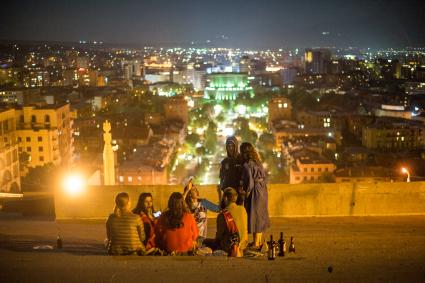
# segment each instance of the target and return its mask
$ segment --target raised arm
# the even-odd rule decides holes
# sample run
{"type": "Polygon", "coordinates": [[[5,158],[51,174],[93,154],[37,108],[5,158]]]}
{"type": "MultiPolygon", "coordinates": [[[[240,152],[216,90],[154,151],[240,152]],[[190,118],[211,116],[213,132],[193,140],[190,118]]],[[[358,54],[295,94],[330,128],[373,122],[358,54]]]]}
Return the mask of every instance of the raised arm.
{"type": "Polygon", "coordinates": [[[185,186],[183,194],[183,199],[185,200],[188,194],[191,190],[193,186],[192,180],[189,180],[188,184],[185,186]]]}
{"type": "Polygon", "coordinates": [[[217,213],[220,212],[220,208],[219,205],[216,204],[206,199],[201,199],[200,202],[201,200],[201,205],[205,207],[206,209],[217,213]]]}

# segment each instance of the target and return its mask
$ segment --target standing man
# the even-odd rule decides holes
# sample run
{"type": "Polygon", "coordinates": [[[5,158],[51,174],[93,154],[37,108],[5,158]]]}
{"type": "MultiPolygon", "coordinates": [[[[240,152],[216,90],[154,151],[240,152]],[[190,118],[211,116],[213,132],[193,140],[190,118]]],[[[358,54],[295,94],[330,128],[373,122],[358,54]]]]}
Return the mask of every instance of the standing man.
{"type": "Polygon", "coordinates": [[[221,195],[224,190],[229,187],[234,188],[238,193],[238,198],[237,203],[242,205],[244,198],[244,192],[241,186],[242,163],[240,155],[238,151],[238,142],[235,136],[229,136],[226,141],[226,145],[227,157],[222,160],[221,164],[219,178],[220,176],[219,193],[219,198],[221,201],[221,195]]]}

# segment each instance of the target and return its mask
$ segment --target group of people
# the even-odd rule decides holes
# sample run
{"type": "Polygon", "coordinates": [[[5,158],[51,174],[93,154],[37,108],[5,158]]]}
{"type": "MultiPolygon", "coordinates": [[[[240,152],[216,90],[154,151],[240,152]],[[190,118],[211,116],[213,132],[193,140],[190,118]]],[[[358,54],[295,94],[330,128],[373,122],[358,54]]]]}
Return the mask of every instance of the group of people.
{"type": "Polygon", "coordinates": [[[190,179],[182,192],[173,192],[169,198],[167,209],[161,214],[154,209],[152,194],[143,192],[139,197],[136,207],[132,211],[129,195],[123,191],[116,196],[114,213],[109,216],[106,223],[108,253],[114,255],[122,255],[137,254],[141,255],[160,254],[192,254],[202,249],[221,250],[231,256],[241,256],[246,248],[257,250],[261,248],[262,242],[262,234],[270,225],[268,211],[268,199],[266,181],[266,175],[258,154],[254,147],[249,143],[242,143],[239,151],[238,142],[235,137],[229,137],[226,141],[227,157],[221,162],[219,191],[220,203],[216,204],[201,197],[198,189],[190,179]],[[219,213],[217,217],[217,230],[215,238],[207,239],[207,210],[219,213]],[[253,233],[253,242],[248,245],[248,233],[253,233]]]}

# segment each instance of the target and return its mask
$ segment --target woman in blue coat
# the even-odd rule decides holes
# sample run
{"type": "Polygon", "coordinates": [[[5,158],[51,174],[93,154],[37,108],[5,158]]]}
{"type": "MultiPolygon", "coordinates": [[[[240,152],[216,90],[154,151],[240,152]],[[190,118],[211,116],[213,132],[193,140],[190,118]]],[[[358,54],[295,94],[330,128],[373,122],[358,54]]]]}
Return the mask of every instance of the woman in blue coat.
{"type": "Polygon", "coordinates": [[[266,174],[258,154],[252,144],[248,143],[241,143],[240,150],[243,159],[242,174],[242,178],[243,188],[246,193],[245,206],[248,216],[248,232],[253,234],[253,239],[252,248],[260,248],[262,243],[262,233],[266,231],[266,229],[270,227],[270,223],[268,209],[268,194],[266,182],[266,174]]]}

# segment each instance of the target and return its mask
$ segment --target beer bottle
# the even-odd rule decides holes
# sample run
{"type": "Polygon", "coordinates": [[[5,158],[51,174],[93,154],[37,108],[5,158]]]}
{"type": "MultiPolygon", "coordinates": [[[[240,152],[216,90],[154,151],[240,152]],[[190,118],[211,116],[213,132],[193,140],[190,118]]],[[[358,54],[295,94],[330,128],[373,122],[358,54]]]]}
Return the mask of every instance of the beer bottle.
{"type": "Polygon", "coordinates": [[[61,234],[58,234],[57,239],[57,249],[62,249],[63,245],[62,239],[60,235],[61,234]]]}
{"type": "Polygon", "coordinates": [[[289,253],[295,253],[295,246],[294,241],[292,236],[291,235],[291,240],[290,244],[289,249],[288,248],[289,253]]]}
{"type": "Polygon", "coordinates": [[[276,256],[276,243],[277,242],[273,241],[273,235],[270,235],[270,241],[268,243],[269,248],[268,253],[268,260],[275,260],[276,256]]]}
{"type": "Polygon", "coordinates": [[[285,256],[286,248],[286,243],[283,236],[283,232],[280,232],[280,239],[278,241],[279,251],[278,256],[282,257],[285,256]]]}

